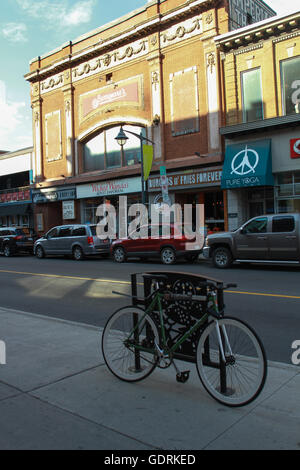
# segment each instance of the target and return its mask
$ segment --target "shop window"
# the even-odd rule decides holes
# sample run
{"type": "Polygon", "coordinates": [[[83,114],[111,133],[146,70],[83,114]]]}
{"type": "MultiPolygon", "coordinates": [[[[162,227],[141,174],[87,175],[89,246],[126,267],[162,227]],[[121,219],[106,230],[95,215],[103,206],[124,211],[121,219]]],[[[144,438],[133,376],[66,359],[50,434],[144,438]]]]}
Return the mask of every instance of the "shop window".
{"type": "Polygon", "coordinates": [[[20,226],[27,227],[29,227],[29,216],[27,215],[23,215],[21,216],[20,217],[20,226]]]}
{"type": "Polygon", "coordinates": [[[281,64],[281,76],[282,98],[282,104],[283,114],[286,115],[300,113],[300,56],[294,58],[282,61],[281,64]]]}
{"type": "Polygon", "coordinates": [[[296,196],[300,196],[300,172],[295,172],[293,173],[288,173],[280,174],[277,176],[278,188],[278,197],[296,196]]]}
{"type": "Polygon", "coordinates": [[[212,232],[217,231],[224,230],[224,212],[223,193],[220,191],[209,192],[205,193],[205,224],[206,222],[208,232],[212,232]]]}
{"type": "MultiPolygon", "coordinates": [[[[128,139],[122,149],[115,139],[119,131],[119,127],[114,127],[105,130],[84,144],[83,149],[83,166],[84,172],[86,172],[109,169],[124,166],[129,166],[139,164],[141,159],[140,152],[140,139],[129,133],[126,134],[128,139]]],[[[142,133],[146,137],[146,129],[138,126],[128,126],[123,126],[123,131],[130,131],[139,135],[142,133]]]]}
{"type": "Polygon", "coordinates": [[[295,195],[300,195],[300,172],[295,172],[294,175],[294,189],[295,195]]]}
{"type": "Polygon", "coordinates": [[[249,70],[249,71],[242,72],[241,76],[242,88],[242,100],[243,122],[249,122],[263,119],[263,103],[262,98],[261,75],[261,71],[258,67],[258,69],[249,70]]]}
{"type": "Polygon", "coordinates": [[[275,232],[290,232],[294,231],[295,227],[295,222],[294,217],[287,217],[275,216],[274,218],[273,216],[272,227],[272,231],[275,232]]]}

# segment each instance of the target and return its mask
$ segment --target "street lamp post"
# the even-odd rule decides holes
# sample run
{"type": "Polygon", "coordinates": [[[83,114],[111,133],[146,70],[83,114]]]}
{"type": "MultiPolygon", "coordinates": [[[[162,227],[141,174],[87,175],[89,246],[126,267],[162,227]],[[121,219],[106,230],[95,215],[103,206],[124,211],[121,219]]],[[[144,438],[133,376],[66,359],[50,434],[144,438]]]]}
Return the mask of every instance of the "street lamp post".
{"type": "Polygon", "coordinates": [[[124,131],[122,125],[121,126],[119,132],[115,139],[121,147],[123,152],[123,147],[126,143],[128,139],[127,135],[125,133],[129,133],[133,135],[139,139],[140,141],[141,163],[141,181],[142,199],[142,203],[146,205],[146,192],[145,190],[144,171],[143,146],[143,141],[146,141],[151,143],[154,144],[151,140],[142,135],[142,130],[140,134],[127,130],[124,132],[124,131]]]}

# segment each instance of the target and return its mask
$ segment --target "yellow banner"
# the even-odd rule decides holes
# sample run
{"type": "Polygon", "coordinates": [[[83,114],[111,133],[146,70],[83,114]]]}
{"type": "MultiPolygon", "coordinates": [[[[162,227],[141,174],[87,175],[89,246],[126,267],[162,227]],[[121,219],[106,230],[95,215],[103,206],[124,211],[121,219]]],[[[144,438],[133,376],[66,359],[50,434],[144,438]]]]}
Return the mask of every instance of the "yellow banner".
{"type": "Polygon", "coordinates": [[[144,175],[144,180],[147,181],[148,177],[149,177],[152,166],[153,158],[153,147],[154,146],[150,145],[143,144],[143,155],[144,175]]]}

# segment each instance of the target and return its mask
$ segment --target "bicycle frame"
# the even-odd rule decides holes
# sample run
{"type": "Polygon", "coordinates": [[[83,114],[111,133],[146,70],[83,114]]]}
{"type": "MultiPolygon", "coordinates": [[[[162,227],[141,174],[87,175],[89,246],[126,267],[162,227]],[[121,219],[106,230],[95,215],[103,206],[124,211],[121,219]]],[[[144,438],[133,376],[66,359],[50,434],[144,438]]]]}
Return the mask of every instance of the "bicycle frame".
{"type": "MultiPolygon", "coordinates": [[[[151,312],[155,310],[156,306],[158,307],[160,322],[161,335],[162,343],[161,348],[167,348],[167,342],[165,326],[163,316],[163,309],[161,304],[161,300],[165,295],[157,292],[152,300],[150,304],[146,309],[144,314],[137,324],[134,321],[134,327],[126,341],[128,341],[130,337],[136,338],[135,336],[139,326],[141,325],[147,315],[151,316],[151,312]]],[[[196,323],[177,340],[172,347],[169,348],[169,352],[172,354],[176,352],[176,351],[180,346],[183,343],[199,328],[208,320],[209,313],[204,313],[200,319],[196,321],[196,323]]],[[[147,352],[153,352],[153,350],[149,350],[149,348],[145,348],[144,346],[135,344],[134,347],[139,350],[147,352]]],[[[217,309],[215,298],[211,297],[213,301],[215,308],[217,309]]],[[[224,358],[224,352],[223,355],[224,358]]]]}

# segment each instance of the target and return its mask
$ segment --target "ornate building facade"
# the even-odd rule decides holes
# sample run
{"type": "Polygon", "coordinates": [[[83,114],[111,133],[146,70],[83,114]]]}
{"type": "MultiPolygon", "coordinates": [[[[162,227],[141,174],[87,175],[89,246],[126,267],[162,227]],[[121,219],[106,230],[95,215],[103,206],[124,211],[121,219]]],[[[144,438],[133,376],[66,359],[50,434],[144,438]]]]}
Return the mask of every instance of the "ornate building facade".
{"type": "Polygon", "coordinates": [[[248,218],[268,213],[300,212],[300,11],[283,16],[270,18],[214,38],[219,51],[222,67],[225,123],[220,129],[220,134],[225,138],[225,156],[221,186],[227,189],[229,229],[235,229],[248,218]]]}
{"type": "MultiPolygon", "coordinates": [[[[127,195],[128,203],[141,201],[141,183],[140,140],[129,132],[141,135],[154,142],[154,159],[148,185],[149,202],[158,201],[161,193],[157,180],[162,166],[166,169],[169,185],[169,197],[172,202],[197,204],[204,202],[206,222],[222,229],[226,226],[226,191],[221,189],[221,175],[223,154],[219,128],[224,123],[222,85],[219,51],[214,38],[229,31],[232,26],[231,17],[239,6],[242,12],[253,4],[252,0],[237,6],[233,0],[152,0],[140,9],[65,44],[56,50],[32,60],[25,78],[31,85],[34,145],[35,154],[33,200],[35,204],[36,229],[40,234],[55,224],[74,222],[96,222],[96,207],[105,199],[116,205],[118,195],[127,195]],[[129,138],[125,146],[120,148],[115,140],[121,125],[129,138]],[[63,209],[64,201],[68,201],[68,214],[67,219],[63,209]]],[[[252,10],[257,14],[274,15],[263,2],[255,0],[261,10],[252,10]]]]}

